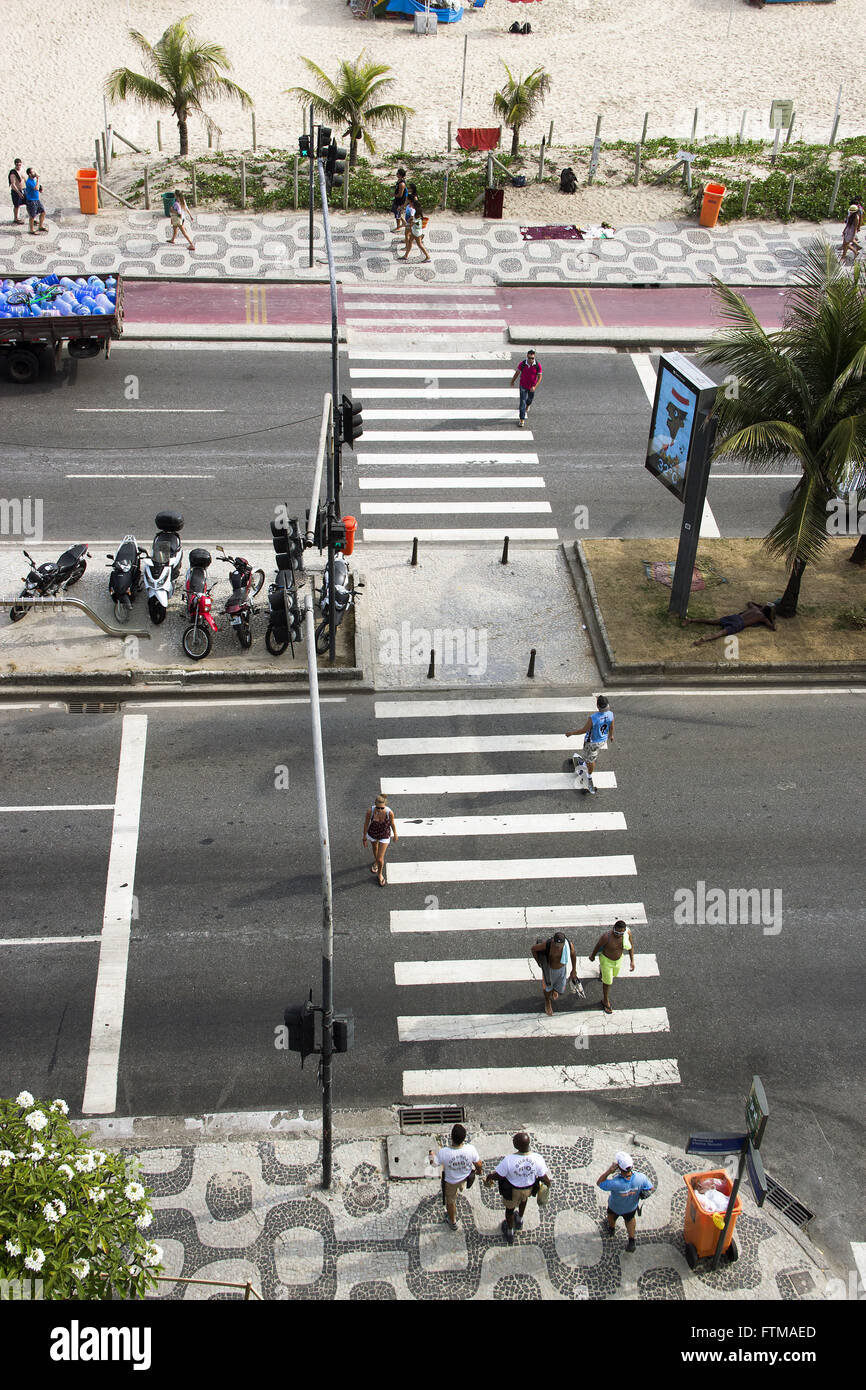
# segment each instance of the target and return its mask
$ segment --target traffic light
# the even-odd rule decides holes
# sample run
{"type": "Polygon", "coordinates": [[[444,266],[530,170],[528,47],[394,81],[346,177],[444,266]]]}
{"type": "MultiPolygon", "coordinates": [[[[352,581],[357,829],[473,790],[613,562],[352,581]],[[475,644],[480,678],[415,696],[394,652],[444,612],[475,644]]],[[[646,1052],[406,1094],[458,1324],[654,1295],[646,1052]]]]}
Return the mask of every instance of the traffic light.
{"type": "Polygon", "coordinates": [[[354,449],[355,441],[361,437],[363,433],[362,405],[353,402],[345,393],[342,397],[341,416],[341,429],[342,441],[350,447],[354,449]]]}
{"type": "Polygon", "coordinates": [[[289,636],[292,644],[296,642],[300,643],[302,636],[302,619],[296,590],[293,588],[287,596],[287,611],[289,636]]]}
{"type": "Polygon", "coordinates": [[[290,517],[288,535],[288,551],[296,568],[300,568],[303,563],[304,542],[299,529],[298,520],[290,517]]]}
{"type": "Polygon", "coordinates": [[[317,126],[317,145],[316,150],[317,158],[327,156],[329,145],[330,147],[332,133],[331,128],[322,126],[317,126]]]}
{"type": "Polygon", "coordinates": [[[306,1001],[303,1005],[296,1007],[286,1007],[284,1014],[284,1020],[288,1036],[288,1050],[300,1053],[302,1065],[307,1056],[315,1052],[315,1012],[311,1001],[306,1001]]]}
{"type": "Polygon", "coordinates": [[[327,545],[326,526],[326,516],[323,508],[319,504],[313,526],[310,525],[310,511],[306,508],[306,532],[314,537],[312,543],[321,553],[327,545]]]}
{"type": "Polygon", "coordinates": [[[350,1012],[343,1015],[334,1015],[332,1032],[333,1044],[333,1052],[338,1053],[346,1053],[354,1044],[354,1015],[350,1012]]]}
{"type": "Polygon", "coordinates": [[[308,132],[299,136],[298,141],[300,155],[305,158],[309,158],[311,154],[311,137],[308,132]]]}
{"type": "Polygon", "coordinates": [[[330,523],[329,528],[329,541],[335,551],[340,552],[345,549],[346,541],[346,529],[344,521],[338,518],[330,523]]]}
{"type": "Polygon", "coordinates": [[[347,151],[337,146],[336,141],[332,139],[328,149],[325,167],[326,179],[326,187],[329,193],[335,188],[342,190],[345,174],[347,151]]]}

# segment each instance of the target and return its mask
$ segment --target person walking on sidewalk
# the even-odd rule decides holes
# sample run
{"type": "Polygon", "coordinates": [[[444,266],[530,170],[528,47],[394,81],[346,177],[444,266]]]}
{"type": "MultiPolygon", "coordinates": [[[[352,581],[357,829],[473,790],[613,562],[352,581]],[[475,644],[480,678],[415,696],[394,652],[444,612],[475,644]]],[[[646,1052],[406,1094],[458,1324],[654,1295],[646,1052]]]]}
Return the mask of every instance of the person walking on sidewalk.
{"type": "Polygon", "coordinates": [[[414,185],[409,185],[408,201],[405,206],[404,216],[405,222],[405,252],[401,259],[408,259],[413,244],[418,246],[427,262],[431,260],[423,241],[425,219],[418,195],[414,185]]]}
{"type": "Polygon", "coordinates": [[[864,213],[864,208],[862,202],[859,198],[855,198],[848,208],[842,234],[841,258],[843,263],[851,250],[855,260],[858,252],[862,249],[856,238],[862,224],[864,213]]]}
{"type": "Polygon", "coordinates": [[[524,428],[526,417],[533,403],[535,395],[542,378],[542,368],[536,357],[535,349],[530,349],[527,353],[525,359],[518,364],[510,383],[513,387],[519,376],[519,412],[518,427],[524,428]]]}
{"type": "Polygon", "coordinates": [[[636,1217],[640,1211],[640,1203],[656,1190],[646,1175],[633,1169],[632,1158],[621,1150],[615,1156],[614,1163],[597,1179],[597,1186],[609,1194],[608,1201],[606,1235],[613,1236],[617,1219],[622,1216],[628,1237],[627,1252],[632,1254],[635,1250],[636,1217]]]}
{"type": "Polygon", "coordinates": [[[599,752],[606,750],[609,741],[614,742],[614,717],[609,708],[609,703],[605,696],[598,696],[597,701],[597,712],[591,715],[581,729],[566,732],[566,737],[585,735],[582,756],[587,766],[587,790],[591,795],[596,793],[592,777],[599,752]]]}
{"type": "Polygon", "coordinates": [[[602,987],[602,1008],[608,1015],[614,1011],[610,1001],[610,988],[614,979],[620,972],[624,952],[629,952],[631,973],[635,971],[635,961],[633,937],[624,921],[618,920],[610,931],[606,932],[595,945],[588,958],[592,962],[598,953],[602,987]]]}
{"type": "Polygon", "coordinates": [[[24,190],[29,222],[29,232],[34,235],[38,232],[48,232],[44,225],[45,217],[45,209],[41,199],[42,190],[38,175],[34,169],[28,167],[24,190]],[[39,227],[35,226],[37,215],[39,219],[39,227]]]}
{"type": "Polygon", "coordinates": [[[193,218],[182,192],[176,191],[174,202],[171,209],[171,218],[172,234],[168,244],[173,245],[179,230],[188,243],[191,250],[195,251],[195,245],[186,229],[188,225],[192,225],[193,218]]]}
{"type": "Polygon", "coordinates": [[[571,981],[574,987],[574,992],[582,995],[583,991],[576,974],[576,959],[573,947],[562,932],[557,931],[547,941],[539,939],[531,948],[531,953],[542,973],[542,978],[545,1013],[551,1017],[553,1013],[553,1003],[565,992],[567,981],[571,981]]]}
{"type": "Polygon", "coordinates": [[[398,168],[396,182],[393,189],[392,206],[392,213],[395,219],[395,232],[404,226],[404,212],[409,195],[405,180],[406,176],[406,169],[398,168]]]}
{"type": "Polygon", "coordinates": [[[374,803],[366,812],[364,823],[362,845],[366,847],[369,839],[372,847],[373,861],[370,872],[377,876],[380,887],[385,885],[385,857],[388,845],[392,837],[396,841],[398,837],[393,813],[387,805],[387,798],[382,794],[378,794],[374,803]]]}
{"type": "Polygon", "coordinates": [[[19,215],[19,209],[26,206],[24,177],[21,171],[23,161],[17,157],[8,173],[8,180],[13,210],[13,224],[22,226],[23,220],[19,215]]]}
{"type": "Polygon", "coordinates": [[[537,1194],[540,1184],[550,1187],[550,1178],[543,1158],[530,1150],[530,1136],[521,1130],[513,1136],[515,1152],[503,1158],[492,1173],[485,1177],[485,1186],[492,1186],[496,1181],[504,1201],[506,1215],[500,1227],[508,1244],[514,1244],[514,1231],[522,1228],[526,1205],[530,1195],[537,1194]]]}
{"type": "Polygon", "coordinates": [[[452,1230],[457,1230],[457,1196],[469,1185],[475,1181],[475,1175],[481,1176],[484,1168],[475,1146],[466,1143],[467,1133],[465,1127],[458,1123],[451,1130],[451,1145],[441,1147],[437,1154],[431,1149],[428,1154],[433,1162],[442,1167],[443,1198],[446,1210],[445,1219],[452,1230]]]}

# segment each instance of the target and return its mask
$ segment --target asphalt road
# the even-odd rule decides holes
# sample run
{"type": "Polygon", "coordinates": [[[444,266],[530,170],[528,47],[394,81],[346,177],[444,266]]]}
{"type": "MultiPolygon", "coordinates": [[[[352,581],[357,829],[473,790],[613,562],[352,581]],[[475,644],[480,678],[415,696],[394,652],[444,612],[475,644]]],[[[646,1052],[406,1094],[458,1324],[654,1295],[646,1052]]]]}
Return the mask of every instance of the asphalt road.
{"type": "MultiPolygon", "coordinates": [[[[377,719],[371,697],[359,694],[323,704],[335,899],[337,1005],[356,1014],[356,1049],[336,1061],[336,1105],[365,1107],[403,1102],[403,1073],[413,1069],[590,1066],[675,1059],[681,1082],[536,1095],[468,1094],[468,1111],[509,1123],[561,1121],[627,1126],[677,1144],[692,1130],[739,1127],[751,1076],[761,1074],[772,1111],[763,1151],[768,1171],[816,1213],[812,1236],[843,1264],[851,1263],[847,1242],[866,1235],[862,1116],[863,832],[857,759],[866,731],[863,696],[843,691],[817,694],[731,693],[621,695],[615,701],[618,739],[603,765],[618,783],[588,804],[568,790],[393,796],[398,819],[506,813],[521,817],[514,834],[493,836],[468,826],[458,838],[405,837],[388,852],[395,880],[381,891],[369,873],[360,843],[361,817],[382,777],[560,772],[568,765],[563,752],[377,753],[377,739],[562,732],[570,717],[546,712],[377,719]],[[542,1018],[539,987],[529,978],[446,980],[443,963],[524,959],[538,929],[394,933],[390,911],[424,910],[432,893],[441,909],[641,902],[648,922],[635,928],[637,954],[654,953],[659,974],[614,982],[616,1011],[662,1011],[661,1029],[589,1036],[586,1050],[576,1050],[574,1036],[518,1035],[518,1014],[542,1018]],[[678,925],[675,892],[708,888],[768,890],[775,921],[678,925]],[[637,874],[620,878],[596,868],[587,880],[528,870],[510,881],[473,880],[462,869],[473,860],[633,854],[637,874]],[[624,828],[531,833],[533,815],[623,813],[624,828]],[[401,1042],[396,1019],[450,1019],[452,1039],[401,1042]],[[479,1013],[506,1019],[500,1038],[483,1038],[465,1017],[479,1013]],[[425,963],[428,983],[397,985],[394,962],[425,963]],[[424,866],[446,859],[459,862],[451,880],[424,866]],[[421,865],[418,882],[397,883],[409,862],[421,865]]],[[[274,1048],[285,1005],[319,993],[321,900],[307,704],[252,704],[149,708],[131,940],[117,1079],[117,1114],[174,1114],[318,1106],[315,1066],[274,1048]]],[[[100,944],[54,938],[98,936],[102,925],[122,716],[75,716],[47,708],[0,712],[5,808],[42,806],[103,808],[0,812],[3,937],[39,942],[0,946],[0,1092],[62,1095],[81,1113],[100,944]]],[[[589,982],[587,1003],[569,999],[559,1013],[598,1017],[598,983],[589,982]]],[[[598,931],[582,927],[572,932],[578,954],[589,953],[598,931]]]]}
{"type": "MultiPolygon", "coordinates": [[[[42,497],[44,542],[84,539],[112,542],[131,530],[147,542],[157,509],[175,506],[185,513],[189,537],[235,540],[265,537],[274,507],[285,500],[301,517],[309,500],[324,392],[330,389],[329,355],[319,347],[276,350],[266,345],[197,347],[123,344],[105,361],[65,362],[57,375],[25,388],[0,380],[0,400],[18,427],[15,445],[4,458],[3,497],[42,497]]],[[[658,536],[679,534],[681,507],[643,467],[651,406],[631,354],[550,349],[543,356],[545,375],[531,418],[533,441],[518,432],[505,449],[532,448],[540,461],[524,471],[542,474],[560,539],[593,536],[658,536]],[[575,530],[575,508],[586,507],[588,523],[575,530]]],[[[739,473],[735,464],[716,467],[707,497],[722,535],[763,535],[778,517],[780,501],[794,480],[719,476],[739,473]]],[[[355,456],[345,451],[343,509],[360,517],[355,456]]],[[[467,490],[417,488],[400,496],[419,502],[466,502],[467,490]]],[[[374,405],[412,407],[413,401],[385,399],[374,405]]],[[[343,357],[343,388],[349,388],[347,358],[343,357]]],[[[446,418],[429,427],[447,430],[446,418]]]]}

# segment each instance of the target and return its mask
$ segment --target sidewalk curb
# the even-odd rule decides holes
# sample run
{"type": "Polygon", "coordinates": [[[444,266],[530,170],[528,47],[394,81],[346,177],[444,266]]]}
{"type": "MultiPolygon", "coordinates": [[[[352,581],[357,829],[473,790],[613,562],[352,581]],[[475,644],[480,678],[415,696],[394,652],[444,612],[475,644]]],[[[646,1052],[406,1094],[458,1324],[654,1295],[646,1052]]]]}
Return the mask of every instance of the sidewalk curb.
{"type": "Polygon", "coordinates": [[[538,343],[543,346],[563,346],[576,345],[611,346],[622,349],[637,350],[653,347],[702,347],[709,343],[721,329],[686,326],[680,328],[643,326],[613,327],[597,326],[553,327],[515,326],[508,324],[508,342],[524,344],[538,343]]]}
{"type": "MultiPolygon", "coordinates": [[[[331,323],[275,325],[245,324],[219,324],[155,323],[135,324],[125,323],[123,337],[111,346],[113,351],[127,343],[164,340],[181,341],[237,342],[242,341],[268,342],[331,343],[331,323]]],[[[345,324],[339,324],[338,341],[346,343],[345,324]]]]}
{"type": "Polygon", "coordinates": [[[631,685],[689,685],[724,689],[733,686],[760,686],[780,684],[836,686],[840,684],[866,685],[866,663],[824,663],[819,667],[754,665],[746,669],[734,668],[714,671],[705,667],[685,664],[671,665],[664,662],[625,666],[615,660],[582,542],[578,540],[570,547],[563,542],[563,551],[586,621],[594,654],[604,686],[631,685]]]}

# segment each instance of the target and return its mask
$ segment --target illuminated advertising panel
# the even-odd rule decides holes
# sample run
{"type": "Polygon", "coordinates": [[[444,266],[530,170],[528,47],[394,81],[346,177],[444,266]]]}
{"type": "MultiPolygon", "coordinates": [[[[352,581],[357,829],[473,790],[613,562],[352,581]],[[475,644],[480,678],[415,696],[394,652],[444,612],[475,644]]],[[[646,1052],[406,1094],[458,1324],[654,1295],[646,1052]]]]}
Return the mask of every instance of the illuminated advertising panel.
{"type": "Polygon", "coordinates": [[[679,353],[672,353],[661,356],[646,459],[646,468],[667,487],[680,501],[684,501],[688,468],[693,449],[699,410],[706,409],[708,392],[710,403],[716,392],[715,383],[679,353]]]}

